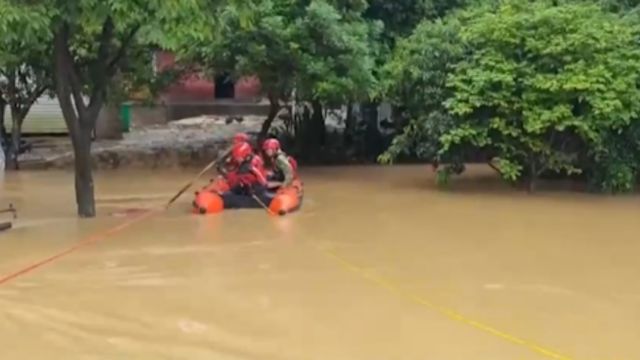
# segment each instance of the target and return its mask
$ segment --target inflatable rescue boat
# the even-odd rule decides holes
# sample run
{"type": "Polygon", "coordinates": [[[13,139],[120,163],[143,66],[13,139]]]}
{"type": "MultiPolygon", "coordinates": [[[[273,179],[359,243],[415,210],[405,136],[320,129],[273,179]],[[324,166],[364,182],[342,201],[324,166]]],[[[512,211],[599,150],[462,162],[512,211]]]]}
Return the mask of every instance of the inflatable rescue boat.
{"type": "Polygon", "coordinates": [[[296,211],[301,207],[303,196],[303,189],[302,182],[297,179],[290,186],[276,190],[265,200],[254,197],[256,196],[229,194],[230,186],[224,178],[220,177],[211,181],[211,183],[195,193],[195,198],[193,202],[193,212],[197,214],[212,214],[219,213],[226,209],[258,208],[267,207],[273,214],[284,215],[296,211]]]}

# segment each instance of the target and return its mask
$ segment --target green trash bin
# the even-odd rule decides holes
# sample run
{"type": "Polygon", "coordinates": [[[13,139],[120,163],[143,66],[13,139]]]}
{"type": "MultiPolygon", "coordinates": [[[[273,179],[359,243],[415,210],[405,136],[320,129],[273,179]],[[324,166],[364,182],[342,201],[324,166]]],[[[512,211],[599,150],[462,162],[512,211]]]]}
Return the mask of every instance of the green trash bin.
{"type": "Polygon", "coordinates": [[[131,104],[132,103],[128,102],[126,103],[122,103],[120,111],[120,116],[122,131],[125,132],[129,132],[130,128],[131,120],[131,104]]]}

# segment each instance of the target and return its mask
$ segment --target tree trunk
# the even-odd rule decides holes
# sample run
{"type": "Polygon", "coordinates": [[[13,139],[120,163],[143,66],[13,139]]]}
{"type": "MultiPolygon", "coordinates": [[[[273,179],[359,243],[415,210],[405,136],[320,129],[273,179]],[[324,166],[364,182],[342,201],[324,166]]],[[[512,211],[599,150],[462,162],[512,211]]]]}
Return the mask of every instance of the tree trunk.
{"type": "MultiPolygon", "coordinates": [[[[107,60],[103,53],[107,47],[107,41],[101,43],[101,55],[98,60],[102,62],[101,71],[94,74],[96,77],[87,107],[82,96],[82,88],[73,58],[69,49],[69,24],[63,24],[57,31],[54,39],[55,73],[56,94],[71,138],[74,152],[75,170],[75,185],[78,214],[81,218],[94,217],[96,213],[95,209],[94,188],[92,173],[91,148],[91,142],[97,118],[104,103],[107,81],[104,65],[107,60]]],[[[112,22],[108,19],[105,25],[105,30],[112,30],[112,22]]]]}
{"type": "Polygon", "coordinates": [[[12,121],[11,151],[11,155],[9,161],[11,168],[15,170],[19,170],[19,161],[18,159],[20,152],[21,128],[17,119],[13,118],[12,121]]]}
{"type": "Polygon", "coordinates": [[[259,145],[267,137],[268,133],[273,121],[277,115],[280,109],[280,105],[278,101],[277,97],[273,96],[274,95],[269,95],[270,109],[267,117],[264,121],[261,128],[258,138],[259,145]]]}
{"type": "Polygon", "coordinates": [[[304,160],[311,161],[315,161],[322,160],[318,157],[321,155],[321,149],[325,142],[325,127],[322,104],[316,100],[311,101],[311,111],[309,112],[308,108],[305,108],[305,119],[303,120],[302,135],[300,139],[301,151],[301,155],[304,160]]]}
{"type": "Polygon", "coordinates": [[[4,121],[5,119],[5,114],[7,103],[0,96],[0,136],[4,137],[2,138],[3,141],[5,136],[6,138],[6,129],[4,121]]]}
{"type": "Polygon", "coordinates": [[[6,148],[5,144],[6,134],[6,130],[4,122],[5,118],[6,102],[4,102],[4,99],[0,98],[0,172],[5,170],[6,154],[5,150],[6,148]]]}
{"type": "Polygon", "coordinates": [[[307,160],[308,142],[309,125],[311,122],[311,115],[310,110],[306,103],[302,102],[302,110],[299,116],[299,120],[295,133],[295,152],[301,160],[307,160]]]}
{"type": "Polygon", "coordinates": [[[10,151],[9,162],[9,166],[14,170],[19,170],[19,162],[21,135],[21,130],[23,115],[19,109],[15,109],[12,105],[12,126],[10,151]]]}
{"type": "Polygon", "coordinates": [[[349,102],[347,105],[347,109],[345,123],[345,129],[343,135],[343,143],[346,147],[350,147],[354,142],[355,128],[356,123],[353,114],[353,103],[349,102]]]}
{"type": "Polygon", "coordinates": [[[95,209],[94,188],[92,173],[91,144],[91,129],[82,128],[80,132],[73,137],[73,144],[75,168],[75,187],[76,199],[78,211],[78,215],[83,218],[87,218],[94,217],[96,213],[95,209]]]}
{"type": "Polygon", "coordinates": [[[530,167],[530,173],[528,177],[527,190],[529,193],[533,193],[536,189],[537,182],[536,184],[536,182],[538,174],[538,170],[537,169],[535,160],[531,160],[530,167]]]}
{"type": "Polygon", "coordinates": [[[321,146],[324,146],[326,142],[326,127],[325,120],[323,112],[323,108],[321,102],[317,100],[312,100],[312,106],[313,112],[311,122],[312,120],[312,126],[314,139],[314,143],[315,143],[321,146]]]}
{"type": "Polygon", "coordinates": [[[378,125],[378,110],[379,102],[368,102],[362,105],[363,110],[361,114],[366,125],[365,136],[365,155],[372,159],[376,159],[384,150],[381,133],[380,133],[378,125]]]}

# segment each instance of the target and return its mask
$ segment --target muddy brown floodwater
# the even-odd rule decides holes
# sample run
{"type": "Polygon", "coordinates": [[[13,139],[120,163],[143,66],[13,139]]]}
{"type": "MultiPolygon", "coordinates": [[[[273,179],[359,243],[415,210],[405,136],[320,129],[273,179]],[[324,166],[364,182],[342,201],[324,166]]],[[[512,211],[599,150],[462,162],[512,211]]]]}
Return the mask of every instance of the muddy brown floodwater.
{"type": "MultiPolygon", "coordinates": [[[[306,198],[300,213],[276,219],[259,210],[236,211],[208,217],[189,215],[190,192],[167,212],[147,218],[65,254],[40,267],[0,284],[0,358],[9,360],[90,359],[217,359],[419,360],[430,359],[640,359],[640,260],[640,197],[608,197],[544,189],[533,195],[517,192],[494,180],[484,168],[474,168],[449,191],[436,190],[430,168],[409,166],[392,168],[346,167],[309,169],[303,172],[306,198]]],[[[0,234],[0,279],[65,250],[98,233],[103,233],[141,214],[136,210],[161,205],[192,173],[187,171],[122,172],[97,174],[98,219],[76,220],[71,173],[53,172],[7,174],[1,188],[1,206],[12,202],[20,212],[12,230],[0,234]]]]}

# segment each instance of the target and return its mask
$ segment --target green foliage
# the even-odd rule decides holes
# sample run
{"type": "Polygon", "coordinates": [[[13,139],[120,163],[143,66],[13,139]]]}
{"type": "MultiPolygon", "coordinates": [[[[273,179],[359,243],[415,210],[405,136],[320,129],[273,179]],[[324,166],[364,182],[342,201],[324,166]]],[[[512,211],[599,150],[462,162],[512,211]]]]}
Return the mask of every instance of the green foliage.
{"type": "Polygon", "coordinates": [[[287,99],[296,85],[298,90],[298,97],[305,100],[318,99],[324,102],[340,103],[348,99],[368,96],[375,85],[373,54],[375,47],[372,40],[377,27],[364,21],[360,15],[366,3],[361,1],[334,1],[269,0],[265,1],[230,2],[218,9],[212,7],[208,15],[217,17],[216,23],[203,24],[202,32],[208,34],[203,37],[214,39],[210,43],[201,43],[185,53],[189,60],[196,60],[216,71],[228,71],[236,77],[249,76],[258,76],[265,91],[281,99],[287,99]]]}
{"type": "Polygon", "coordinates": [[[591,158],[587,164],[589,185],[592,190],[608,193],[620,193],[632,191],[637,183],[640,166],[640,121],[634,121],[630,126],[620,131],[611,131],[604,135],[604,149],[591,158]]]}
{"type": "MultiPolygon", "coordinates": [[[[55,91],[74,146],[76,172],[75,181],[78,214],[82,217],[95,217],[95,206],[90,154],[92,133],[99,113],[107,98],[110,86],[115,75],[126,77],[127,70],[136,69],[136,66],[125,66],[127,58],[131,59],[137,46],[159,45],[168,48],[185,39],[202,40],[198,25],[207,20],[201,11],[206,0],[33,0],[26,4],[17,0],[0,0],[2,8],[19,8],[26,19],[32,19],[37,24],[45,24],[49,41],[44,41],[52,50],[53,63],[49,73],[55,80],[55,91]]],[[[22,30],[11,28],[4,19],[0,24],[0,30],[20,32],[22,30]]],[[[15,12],[9,12],[10,16],[17,16],[15,12]]]]}
{"type": "Polygon", "coordinates": [[[398,0],[394,1],[378,0],[371,0],[364,14],[365,18],[378,20],[384,23],[384,40],[393,44],[395,40],[409,36],[420,22],[426,19],[431,20],[443,17],[448,12],[453,9],[462,7],[468,1],[464,0],[398,0]]]}
{"type": "Polygon", "coordinates": [[[600,4],[602,5],[604,9],[609,10],[615,12],[623,13],[634,12],[640,5],[640,1],[636,0],[599,0],[600,4]]]}
{"type": "Polygon", "coordinates": [[[333,105],[341,105],[350,100],[363,100],[373,95],[376,89],[376,80],[374,76],[376,46],[373,40],[380,29],[376,24],[367,23],[357,12],[341,12],[326,1],[315,0],[305,8],[304,16],[296,20],[294,38],[298,45],[295,54],[298,61],[298,72],[296,78],[298,96],[303,99],[316,100],[333,105]]]}
{"type": "Polygon", "coordinates": [[[110,81],[108,87],[107,102],[113,104],[118,104],[133,99],[150,105],[156,103],[158,96],[171,85],[176,83],[189,67],[181,64],[177,64],[170,68],[159,71],[154,71],[153,61],[155,47],[151,45],[135,43],[128,49],[126,58],[124,57],[116,75],[110,81]]]}
{"type": "Polygon", "coordinates": [[[236,4],[232,3],[226,5],[218,13],[218,18],[215,23],[207,24],[204,31],[210,33],[215,40],[201,46],[194,47],[189,55],[191,59],[199,60],[202,64],[215,71],[228,71],[236,78],[247,76],[258,76],[265,91],[279,98],[285,97],[290,93],[293,86],[293,76],[297,65],[293,54],[298,45],[293,42],[292,6],[292,2],[275,0],[276,1],[257,1],[253,3],[236,4]]]}
{"type": "Polygon", "coordinates": [[[603,149],[603,134],[610,129],[621,129],[638,115],[640,95],[637,86],[637,75],[640,70],[640,54],[636,48],[633,29],[627,26],[614,16],[603,12],[596,5],[578,4],[555,6],[547,2],[540,1],[534,3],[510,2],[502,4],[495,13],[486,13],[462,29],[461,37],[470,50],[469,56],[459,63],[448,82],[455,95],[446,102],[449,111],[459,118],[458,127],[442,137],[443,146],[440,153],[447,153],[452,145],[468,144],[480,148],[490,147],[498,157],[497,168],[506,180],[516,181],[525,173],[531,180],[545,171],[581,172],[576,161],[580,148],[572,145],[583,144],[596,153],[603,149]]]}
{"type": "Polygon", "coordinates": [[[396,137],[391,147],[379,160],[389,162],[403,153],[413,153],[419,157],[449,164],[440,175],[446,181],[470,151],[486,154],[486,159],[508,182],[533,181],[543,173],[586,174],[594,186],[606,191],[626,191],[633,187],[639,165],[637,138],[630,129],[636,125],[640,109],[640,92],[638,85],[640,70],[640,53],[637,47],[638,28],[595,2],[581,1],[507,1],[499,3],[487,1],[439,21],[422,23],[405,42],[401,42],[386,69],[388,94],[395,104],[403,108],[409,120],[403,133],[396,137]]]}
{"type": "Polygon", "coordinates": [[[400,41],[391,59],[383,68],[384,88],[388,99],[403,109],[403,116],[409,120],[403,132],[394,139],[392,145],[379,159],[384,163],[389,163],[402,154],[414,153],[419,159],[436,160],[440,147],[440,137],[456,125],[442,103],[452,95],[451,89],[446,87],[447,79],[454,69],[454,65],[462,59],[463,51],[458,33],[462,23],[457,18],[451,17],[445,20],[427,21],[419,25],[411,36],[404,40],[400,41]]]}
{"type": "Polygon", "coordinates": [[[26,6],[9,2],[5,0],[0,0],[0,46],[0,70],[5,76],[24,66],[32,66],[42,68],[50,64],[51,36],[48,26],[46,8],[39,6],[26,6]]]}
{"type": "Polygon", "coordinates": [[[152,49],[151,45],[167,49],[175,49],[178,44],[206,40],[205,35],[199,31],[199,25],[207,21],[201,10],[205,0],[153,0],[141,1],[119,0],[108,1],[92,0],[48,0],[43,2],[49,7],[51,27],[57,34],[64,25],[69,29],[68,43],[71,54],[77,65],[78,77],[83,86],[83,92],[87,95],[98,92],[100,87],[117,73],[126,73],[130,70],[139,70],[140,66],[130,66],[140,54],[140,49],[146,50],[145,58],[150,59],[152,49]]]}
{"type": "MultiPolygon", "coordinates": [[[[218,72],[228,71],[236,78],[257,75],[272,104],[271,120],[283,104],[294,98],[306,108],[298,118],[289,120],[305,136],[296,143],[322,146],[325,133],[324,114],[328,109],[361,102],[369,105],[386,97],[398,109],[397,128],[402,130],[378,161],[388,164],[407,155],[445,165],[438,173],[438,183],[446,184],[452,176],[461,173],[469,156],[487,161],[508,182],[533,181],[543,174],[584,175],[594,189],[613,193],[633,190],[640,168],[640,92],[639,88],[640,60],[640,2],[636,0],[403,0],[393,1],[371,0],[39,0],[0,0],[0,96],[13,95],[12,99],[33,99],[33,84],[50,88],[53,77],[58,95],[80,120],[83,130],[91,130],[97,111],[107,97],[116,102],[128,93],[146,88],[151,96],[178,77],[179,72],[154,74],[149,63],[155,47],[176,52],[180,58],[218,72]]],[[[367,131],[377,126],[377,121],[366,121],[367,131]]],[[[348,122],[351,134],[357,127],[352,117],[348,122]]],[[[69,129],[77,130],[72,120],[69,129]]]]}
{"type": "Polygon", "coordinates": [[[375,44],[371,41],[380,27],[362,20],[361,13],[366,3],[361,1],[332,1],[268,0],[264,1],[228,2],[217,11],[217,20],[204,27],[205,38],[214,40],[185,52],[190,60],[198,60],[218,72],[227,71],[237,78],[244,76],[258,76],[266,92],[285,99],[289,97],[293,88],[297,86],[299,98],[307,100],[318,99],[324,102],[340,104],[347,99],[367,97],[375,86],[374,69],[375,44]]]}
{"type": "MultiPolygon", "coordinates": [[[[0,1],[0,12],[3,16],[0,20],[0,105],[0,111],[4,112],[0,118],[4,121],[5,104],[10,110],[12,121],[12,141],[9,147],[10,153],[8,157],[14,168],[18,168],[18,157],[22,124],[35,101],[42,95],[52,90],[53,77],[51,71],[52,63],[50,54],[52,50],[51,34],[48,28],[46,9],[40,6],[27,7],[23,5],[0,1]]],[[[5,130],[3,121],[0,126],[3,137],[5,130]]]]}
{"type": "Polygon", "coordinates": [[[376,39],[381,29],[381,23],[364,20],[362,13],[368,4],[361,0],[255,0],[251,1],[228,1],[218,8],[209,8],[208,16],[217,20],[203,26],[201,30],[213,41],[198,44],[182,54],[187,61],[200,63],[214,73],[228,72],[235,78],[255,76],[260,79],[262,90],[269,99],[271,107],[260,134],[265,137],[280,108],[295,98],[299,103],[313,104],[313,116],[307,116],[295,126],[296,147],[309,146],[309,151],[322,145],[325,133],[323,109],[341,106],[351,101],[365,100],[377,94],[377,81],[374,75],[377,46],[376,39]]]}

